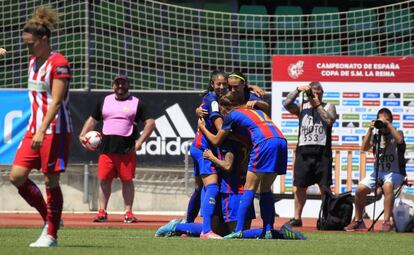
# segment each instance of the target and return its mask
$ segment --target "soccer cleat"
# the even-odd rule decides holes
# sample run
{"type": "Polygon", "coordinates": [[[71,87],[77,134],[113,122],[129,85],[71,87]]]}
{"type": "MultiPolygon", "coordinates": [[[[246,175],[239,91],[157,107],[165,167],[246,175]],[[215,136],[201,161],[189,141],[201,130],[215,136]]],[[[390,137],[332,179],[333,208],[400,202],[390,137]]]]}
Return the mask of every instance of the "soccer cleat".
{"type": "Polygon", "coordinates": [[[161,227],[156,231],[155,236],[156,237],[164,237],[162,236],[168,237],[173,236],[176,234],[175,231],[176,225],[180,223],[180,220],[174,219],[173,219],[165,225],[161,227]]]}
{"type": "Polygon", "coordinates": [[[57,247],[57,240],[51,236],[49,235],[45,235],[47,236],[42,236],[36,241],[35,242],[30,244],[29,246],[31,247],[40,248],[57,247]]]}
{"type": "Polygon", "coordinates": [[[239,232],[233,232],[223,237],[225,239],[238,239],[242,238],[242,231],[237,231],[239,232]]]}
{"type": "Polygon", "coordinates": [[[107,214],[105,210],[104,209],[100,209],[94,219],[93,222],[106,222],[107,220],[107,214]]]}
{"type": "Polygon", "coordinates": [[[345,231],[354,231],[359,230],[366,229],[366,227],[364,222],[361,218],[361,220],[353,220],[349,225],[344,228],[345,231]]]}
{"type": "Polygon", "coordinates": [[[138,221],[138,220],[134,215],[132,212],[133,211],[127,211],[124,215],[124,223],[137,223],[138,221]]]}
{"type": "Polygon", "coordinates": [[[295,240],[306,240],[306,237],[301,233],[297,231],[292,230],[290,226],[287,224],[283,224],[280,230],[282,232],[283,236],[284,239],[295,240]]]}
{"type": "Polygon", "coordinates": [[[200,238],[203,239],[223,239],[223,237],[221,237],[221,236],[217,234],[212,231],[207,232],[206,234],[202,233],[200,234],[200,238]]]}
{"type": "Polygon", "coordinates": [[[290,220],[284,224],[286,224],[290,225],[292,227],[302,227],[303,225],[302,220],[300,219],[290,218],[292,219],[288,219],[290,220]]]}

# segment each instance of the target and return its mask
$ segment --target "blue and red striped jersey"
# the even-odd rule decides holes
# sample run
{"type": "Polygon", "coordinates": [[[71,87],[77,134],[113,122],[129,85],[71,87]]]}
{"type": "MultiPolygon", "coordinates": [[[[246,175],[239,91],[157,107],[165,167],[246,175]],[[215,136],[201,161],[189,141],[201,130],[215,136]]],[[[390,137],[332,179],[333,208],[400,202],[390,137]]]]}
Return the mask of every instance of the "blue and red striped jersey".
{"type": "MultiPolygon", "coordinates": [[[[217,118],[222,118],[222,116],[219,109],[218,101],[218,97],[216,93],[214,92],[209,92],[203,97],[201,107],[202,105],[202,108],[208,111],[208,115],[204,117],[205,123],[206,128],[212,133],[216,135],[217,131],[214,125],[214,120],[217,118]]],[[[200,149],[206,149],[211,147],[209,142],[208,141],[208,140],[201,131],[202,130],[198,129],[194,139],[193,144],[196,147],[200,149]]]]}
{"type": "Polygon", "coordinates": [[[225,130],[231,131],[236,134],[245,134],[246,130],[250,137],[251,141],[253,147],[265,140],[271,138],[277,137],[285,139],[282,133],[276,125],[272,121],[269,116],[262,111],[253,109],[241,108],[235,108],[227,115],[224,121],[222,129],[225,130]]]}
{"type": "Polygon", "coordinates": [[[219,148],[220,158],[224,161],[226,153],[231,153],[234,155],[234,159],[231,172],[220,171],[219,176],[221,181],[220,190],[221,193],[232,194],[243,194],[248,162],[249,162],[250,147],[244,145],[231,139],[226,139],[224,143],[219,148]]]}

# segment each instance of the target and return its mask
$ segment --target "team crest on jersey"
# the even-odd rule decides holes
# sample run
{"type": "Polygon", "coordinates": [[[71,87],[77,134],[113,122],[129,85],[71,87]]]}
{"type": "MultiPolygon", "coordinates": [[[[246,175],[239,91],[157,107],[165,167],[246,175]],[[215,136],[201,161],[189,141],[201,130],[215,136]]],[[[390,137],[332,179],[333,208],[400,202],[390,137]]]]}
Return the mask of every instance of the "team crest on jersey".
{"type": "Polygon", "coordinates": [[[302,75],[304,71],[303,69],[304,61],[299,60],[297,63],[289,65],[288,70],[288,74],[291,78],[296,79],[301,75],[302,75]]]}
{"type": "Polygon", "coordinates": [[[58,74],[69,74],[69,68],[66,66],[60,66],[56,68],[57,75],[58,74]]]}
{"type": "Polygon", "coordinates": [[[128,107],[124,107],[123,110],[123,112],[127,113],[127,111],[128,113],[130,109],[128,107]]]}

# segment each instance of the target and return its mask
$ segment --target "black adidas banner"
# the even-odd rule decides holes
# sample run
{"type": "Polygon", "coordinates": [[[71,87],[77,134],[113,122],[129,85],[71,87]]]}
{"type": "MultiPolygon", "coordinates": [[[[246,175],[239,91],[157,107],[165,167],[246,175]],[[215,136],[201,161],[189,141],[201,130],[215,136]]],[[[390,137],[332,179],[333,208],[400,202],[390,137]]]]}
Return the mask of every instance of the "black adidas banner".
{"type": "MultiPolygon", "coordinates": [[[[195,110],[201,103],[202,95],[196,92],[190,93],[176,92],[160,93],[141,92],[132,94],[140,99],[150,111],[156,121],[156,129],[140,151],[137,152],[138,161],[138,166],[168,166],[173,167],[177,166],[182,167],[184,164],[184,157],[186,148],[192,141],[195,135],[197,123],[197,118],[195,114],[195,110]]],[[[78,140],[79,133],[85,121],[89,116],[100,98],[102,98],[109,94],[108,92],[71,92],[71,113],[73,122],[74,132],[70,157],[70,163],[85,163],[90,162],[97,163],[98,153],[85,150],[80,144],[78,140]]],[[[96,131],[101,131],[101,125],[97,125],[96,131]]],[[[142,125],[140,125],[138,130],[142,130],[142,125]]]]}

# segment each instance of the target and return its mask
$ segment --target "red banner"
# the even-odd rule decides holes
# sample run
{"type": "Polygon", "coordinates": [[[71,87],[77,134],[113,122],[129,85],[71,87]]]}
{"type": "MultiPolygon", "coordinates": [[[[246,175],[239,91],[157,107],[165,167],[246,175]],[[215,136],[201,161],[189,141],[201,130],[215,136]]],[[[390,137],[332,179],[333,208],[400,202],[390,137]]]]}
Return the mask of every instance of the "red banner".
{"type": "Polygon", "coordinates": [[[412,82],[413,79],[411,71],[414,65],[414,57],[377,57],[329,56],[272,56],[272,81],[307,81],[364,82],[412,82]]]}

